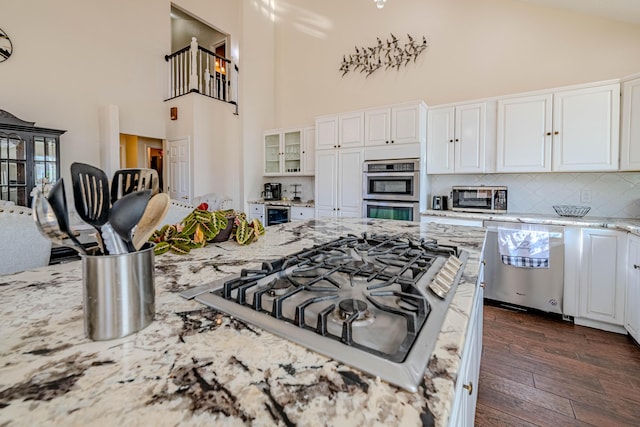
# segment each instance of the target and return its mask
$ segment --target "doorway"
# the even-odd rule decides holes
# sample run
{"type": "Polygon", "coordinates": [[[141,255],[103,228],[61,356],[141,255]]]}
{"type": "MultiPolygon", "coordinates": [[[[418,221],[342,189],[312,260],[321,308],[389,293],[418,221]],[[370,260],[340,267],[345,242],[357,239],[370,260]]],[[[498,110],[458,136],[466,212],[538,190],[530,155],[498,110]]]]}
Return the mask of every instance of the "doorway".
{"type": "Polygon", "coordinates": [[[147,168],[153,169],[157,171],[159,179],[159,186],[162,192],[163,190],[163,157],[164,153],[163,149],[147,146],[147,168]]]}

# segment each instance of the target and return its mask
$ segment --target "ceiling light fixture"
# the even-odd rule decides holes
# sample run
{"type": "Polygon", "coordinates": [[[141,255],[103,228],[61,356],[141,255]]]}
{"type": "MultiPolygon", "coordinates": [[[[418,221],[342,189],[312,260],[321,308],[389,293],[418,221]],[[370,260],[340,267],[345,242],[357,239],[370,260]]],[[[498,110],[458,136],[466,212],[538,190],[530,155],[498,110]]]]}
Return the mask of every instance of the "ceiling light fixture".
{"type": "Polygon", "coordinates": [[[386,2],[386,0],[374,0],[378,9],[382,9],[384,6],[386,2]]]}

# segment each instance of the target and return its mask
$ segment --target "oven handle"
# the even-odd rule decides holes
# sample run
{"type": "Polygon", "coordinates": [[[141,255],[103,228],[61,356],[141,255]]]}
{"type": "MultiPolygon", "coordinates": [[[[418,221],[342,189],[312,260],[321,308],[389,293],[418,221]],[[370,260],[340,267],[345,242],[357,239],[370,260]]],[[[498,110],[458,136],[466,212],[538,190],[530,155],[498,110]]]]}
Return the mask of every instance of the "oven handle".
{"type": "Polygon", "coordinates": [[[413,207],[420,202],[405,202],[385,201],[383,202],[375,200],[366,200],[366,199],[362,201],[364,204],[369,205],[387,206],[396,207],[413,207]]]}
{"type": "Polygon", "coordinates": [[[364,176],[367,177],[414,177],[419,176],[419,171],[414,171],[416,172],[364,172],[364,176]]]}
{"type": "Polygon", "coordinates": [[[290,210],[290,207],[288,206],[270,205],[267,205],[266,204],[265,209],[280,210],[290,210]]]}

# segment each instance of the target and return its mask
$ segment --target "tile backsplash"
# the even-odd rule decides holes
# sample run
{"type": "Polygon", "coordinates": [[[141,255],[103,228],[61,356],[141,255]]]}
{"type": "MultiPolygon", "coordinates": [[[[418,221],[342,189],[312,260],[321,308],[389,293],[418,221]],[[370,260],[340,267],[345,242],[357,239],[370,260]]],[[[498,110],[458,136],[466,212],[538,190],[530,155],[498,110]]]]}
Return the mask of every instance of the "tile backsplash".
{"type": "Polygon", "coordinates": [[[298,197],[305,201],[314,199],[314,194],[315,190],[314,185],[315,181],[313,176],[301,176],[297,177],[283,176],[279,176],[275,177],[263,177],[263,183],[281,183],[283,192],[282,196],[292,200],[294,196],[294,188],[293,184],[301,184],[298,188],[298,197]]]}
{"type": "Polygon", "coordinates": [[[459,175],[428,175],[429,191],[429,207],[432,195],[448,195],[453,185],[504,185],[508,187],[508,212],[519,213],[554,214],[553,205],[571,205],[592,206],[588,216],[632,218],[640,218],[640,172],[620,172],[616,173],[557,173],[511,174],[459,175]],[[591,203],[581,203],[581,194],[585,191],[591,194],[591,203]]]}

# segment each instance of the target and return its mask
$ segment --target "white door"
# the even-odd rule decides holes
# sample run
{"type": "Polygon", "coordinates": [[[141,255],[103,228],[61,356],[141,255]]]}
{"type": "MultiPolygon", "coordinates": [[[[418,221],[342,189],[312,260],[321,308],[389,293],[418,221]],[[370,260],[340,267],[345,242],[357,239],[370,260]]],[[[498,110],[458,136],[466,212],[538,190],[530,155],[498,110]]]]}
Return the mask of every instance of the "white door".
{"type": "Polygon", "coordinates": [[[604,86],[558,92],[554,94],[553,119],[553,171],[590,171],[617,170],[619,161],[620,91],[620,84],[613,84],[604,86]]]}
{"type": "Polygon", "coordinates": [[[413,143],[420,142],[420,127],[421,113],[420,115],[421,106],[417,104],[415,105],[401,106],[393,107],[391,124],[392,130],[392,143],[396,144],[413,143]]]}
{"type": "Polygon", "coordinates": [[[378,109],[365,111],[365,146],[383,146],[390,143],[391,127],[391,112],[390,108],[382,108],[378,109]]]}
{"type": "Polygon", "coordinates": [[[640,130],[640,78],[628,81],[623,84],[622,107],[622,125],[620,163],[620,170],[631,170],[635,171],[640,170],[640,130]]]}
{"type": "Polygon", "coordinates": [[[168,142],[169,158],[169,178],[168,176],[169,185],[168,190],[170,198],[176,200],[186,203],[191,203],[191,183],[190,179],[191,173],[190,146],[190,142],[188,138],[168,142]]]}
{"type": "Polygon", "coordinates": [[[316,217],[331,216],[336,216],[337,198],[337,150],[318,150],[316,153],[316,192],[315,199],[316,217]]]}
{"type": "Polygon", "coordinates": [[[458,106],[456,107],[455,120],[455,139],[454,144],[455,160],[455,164],[454,168],[457,173],[483,173],[485,168],[485,125],[486,103],[477,103],[458,106]]]}
{"type": "Polygon", "coordinates": [[[454,173],[454,142],[453,140],[455,111],[453,107],[432,109],[427,112],[428,121],[427,130],[428,134],[427,141],[427,174],[450,173],[454,173]]]}
{"type": "Polygon", "coordinates": [[[361,209],[362,205],[362,183],[363,175],[362,171],[363,153],[363,149],[339,149],[338,172],[338,204],[338,216],[349,217],[361,217],[362,213],[361,209]]]}
{"type": "Polygon", "coordinates": [[[497,158],[496,172],[551,172],[551,164],[552,94],[530,96],[513,98],[498,101],[497,158]]]}
{"type": "Polygon", "coordinates": [[[339,115],[338,138],[338,148],[359,147],[364,146],[364,112],[356,112],[352,113],[344,114],[339,115]]]}
{"type": "Polygon", "coordinates": [[[640,341],[640,238],[630,234],[629,236],[628,255],[629,257],[627,267],[628,274],[626,298],[625,323],[625,327],[629,333],[636,341],[640,341]]]}

